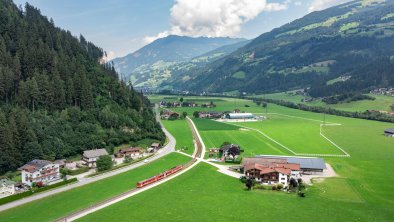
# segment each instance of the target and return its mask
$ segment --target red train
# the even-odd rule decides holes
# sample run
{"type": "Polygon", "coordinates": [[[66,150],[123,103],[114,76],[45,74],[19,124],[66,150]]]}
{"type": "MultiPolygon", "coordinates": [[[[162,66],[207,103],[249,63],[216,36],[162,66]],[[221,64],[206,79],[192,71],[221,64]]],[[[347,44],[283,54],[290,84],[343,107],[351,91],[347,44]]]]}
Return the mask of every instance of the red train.
{"type": "Polygon", "coordinates": [[[163,179],[183,169],[184,167],[183,165],[179,165],[179,166],[174,167],[164,172],[150,178],[139,182],[137,182],[136,186],[137,188],[141,188],[148,185],[163,179]]]}

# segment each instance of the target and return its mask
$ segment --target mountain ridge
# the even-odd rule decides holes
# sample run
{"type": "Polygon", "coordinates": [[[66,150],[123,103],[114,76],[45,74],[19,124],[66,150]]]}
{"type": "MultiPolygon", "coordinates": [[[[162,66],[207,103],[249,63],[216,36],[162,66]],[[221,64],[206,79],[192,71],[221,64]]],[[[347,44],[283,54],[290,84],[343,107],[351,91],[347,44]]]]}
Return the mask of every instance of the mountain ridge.
{"type": "MultiPolygon", "coordinates": [[[[352,90],[364,90],[369,87],[375,87],[388,85],[388,83],[374,81],[369,85],[363,84],[363,73],[356,73],[362,66],[375,60],[385,60],[387,64],[394,53],[388,45],[394,44],[394,34],[392,29],[394,21],[394,17],[386,16],[394,12],[394,3],[390,1],[364,1],[354,1],[320,11],[311,13],[301,18],[265,33],[254,39],[250,43],[227,56],[209,64],[198,72],[194,73],[188,80],[175,83],[172,87],[178,90],[190,90],[198,93],[203,91],[212,92],[223,92],[237,90],[251,93],[283,91],[291,89],[312,87],[311,93],[317,96],[322,96],[330,91],[341,93],[332,89],[339,86],[353,84],[352,90]],[[318,89],[327,81],[346,74],[355,76],[349,81],[324,87],[326,92],[318,89]],[[242,72],[245,78],[235,78],[237,72],[242,72]]],[[[386,73],[375,77],[379,79],[388,79],[389,84],[394,84],[391,75],[386,73]]],[[[389,63],[384,67],[390,67],[389,63]]]]}

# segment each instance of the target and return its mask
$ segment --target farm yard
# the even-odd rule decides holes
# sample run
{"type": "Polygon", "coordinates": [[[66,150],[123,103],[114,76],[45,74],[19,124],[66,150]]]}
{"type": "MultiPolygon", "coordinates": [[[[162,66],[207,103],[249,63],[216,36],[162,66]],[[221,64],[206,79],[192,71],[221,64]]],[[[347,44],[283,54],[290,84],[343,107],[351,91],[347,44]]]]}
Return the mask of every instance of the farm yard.
{"type": "Polygon", "coordinates": [[[137,182],[155,175],[174,166],[188,162],[190,158],[180,154],[174,153],[148,164],[130,171],[102,180],[52,196],[29,203],[0,213],[0,221],[4,222],[8,221],[16,222],[20,221],[21,222],[29,221],[34,222],[51,221],[104,200],[131,189],[135,187],[137,182]]]}

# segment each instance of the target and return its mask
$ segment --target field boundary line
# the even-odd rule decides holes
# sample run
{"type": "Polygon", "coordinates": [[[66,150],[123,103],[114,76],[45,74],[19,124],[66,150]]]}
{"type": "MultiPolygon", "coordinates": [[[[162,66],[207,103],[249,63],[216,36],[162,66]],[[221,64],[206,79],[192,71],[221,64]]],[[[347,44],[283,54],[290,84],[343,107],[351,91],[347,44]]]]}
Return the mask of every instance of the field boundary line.
{"type": "Polygon", "coordinates": [[[227,123],[226,124],[237,126],[242,128],[246,128],[252,130],[253,130],[261,134],[265,137],[277,144],[283,148],[287,150],[293,154],[296,155],[298,154],[292,150],[284,145],[275,140],[267,135],[261,131],[260,130],[249,127],[246,127],[235,124],[227,123]]]}
{"type": "MultiPolygon", "coordinates": [[[[280,143],[274,139],[270,137],[266,134],[259,130],[254,128],[243,126],[235,124],[227,123],[226,121],[226,124],[237,126],[242,128],[246,128],[252,130],[253,130],[261,134],[270,140],[274,142],[280,146],[287,150],[293,154],[297,156],[309,156],[328,157],[350,157],[350,155],[345,152],[344,151],[345,155],[341,154],[320,154],[302,153],[297,153],[292,150],[284,145],[280,143]]],[[[330,140],[324,136],[322,136],[330,142],[336,144],[330,140]]],[[[338,148],[342,151],[343,152],[342,148],[338,148]]]]}
{"type": "MultiPolygon", "coordinates": [[[[320,135],[323,137],[333,145],[344,153],[347,157],[351,157],[350,154],[349,154],[342,148],[334,142],[327,137],[322,133],[322,126],[328,125],[326,124],[320,124],[320,135]]],[[[330,124],[329,126],[336,126],[331,124],[330,124]]]]}

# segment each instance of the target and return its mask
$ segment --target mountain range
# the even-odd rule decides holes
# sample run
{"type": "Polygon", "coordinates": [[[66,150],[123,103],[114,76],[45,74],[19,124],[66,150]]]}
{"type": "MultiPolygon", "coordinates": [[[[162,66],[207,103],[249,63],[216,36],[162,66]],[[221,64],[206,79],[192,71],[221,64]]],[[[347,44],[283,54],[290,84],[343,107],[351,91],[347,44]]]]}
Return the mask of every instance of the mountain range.
{"type": "Polygon", "coordinates": [[[123,57],[112,60],[115,66],[117,72],[121,74],[123,79],[130,80],[134,87],[158,87],[164,81],[171,77],[172,72],[181,69],[194,67],[200,65],[205,64],[230,53],[243,46],[247,43],[247,40],[239,38],[234,38],[220,37],[216,38],[200,37],[195,38],[183,36],[171,35],[167,37],[158,39],[133,53],[123,57]]]}
{"type": "Polygon", "coordinates": [[[301,18],[261,35],[237,50],[204,66],[169,81],[164,82],[161,86],[177,90],[186,90],[194,92],[237,92],[260,93],[283,91],[292,89],[307,88],[312,96],[323,96],[367,90],[378,87],[385,87],[394,85],[394,46],[394,17],[394,2],[381,0],[359,0],[311,13],[301,18]],[[340,81],[330,85],[329,81],[339,77],[346,77],[347,81],[340,81]]]}

